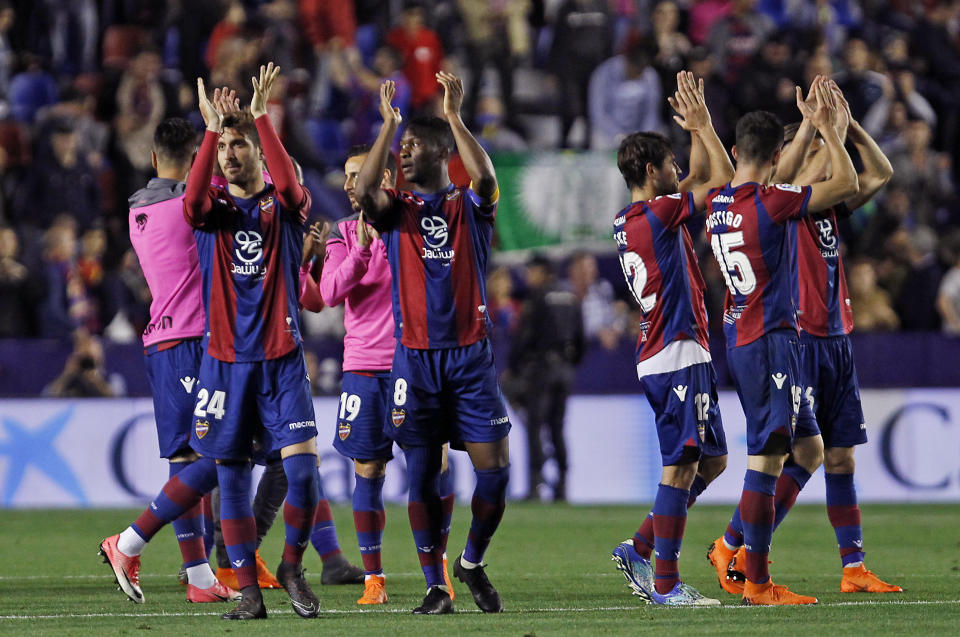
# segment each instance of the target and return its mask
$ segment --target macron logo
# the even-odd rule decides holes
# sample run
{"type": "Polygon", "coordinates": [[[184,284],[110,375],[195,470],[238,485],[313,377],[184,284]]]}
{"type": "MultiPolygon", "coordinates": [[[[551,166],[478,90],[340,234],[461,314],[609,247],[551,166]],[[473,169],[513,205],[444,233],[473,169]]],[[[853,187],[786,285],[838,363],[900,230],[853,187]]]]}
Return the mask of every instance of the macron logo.
{"type": "Polygon", "coordinates": [[[232,563],[235,568],[239,568],[243,566],[243,565],[245,561],[246,560],[240,559],[232,562],[232,563]]]}
{"type": "Polygon", "coordinates": [[[782,388],[785,380],[787,376],[781,372],[779,372],[772,375],[772,378],[776,385],[778,390],[782,388]]]}
{"type": "Polygon", "coordinates": [[[682,403],[684,402],[688,387],[684,385],[677,385],[673,390],[682,403]]]}
{"type": "Polygon", "coordinates": [[[188,376],[179,379],[185,390],[188,394],[192,392],[193,387],[196,380],[195,378],[188,376]]]}

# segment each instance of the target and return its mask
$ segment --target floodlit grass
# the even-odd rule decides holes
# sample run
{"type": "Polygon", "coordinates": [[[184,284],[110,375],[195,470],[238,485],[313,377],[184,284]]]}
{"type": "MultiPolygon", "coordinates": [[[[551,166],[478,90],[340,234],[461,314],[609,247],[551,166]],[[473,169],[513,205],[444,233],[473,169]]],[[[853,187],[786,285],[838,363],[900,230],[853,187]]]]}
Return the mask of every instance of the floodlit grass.
{"type": "MultiPolygon", "coordinates": [[[[819,607],[766,608],[740,607],[739,600],[721,591],[704,556],[708,544],[723,531],[733,507],[695,506],[691,511],[680,565],[684,580],[725,603],[722,608],[686,609],[651,607],[632,596],[609,557],[617,542],[631,536],[647,511],[644,507],[547,505],[511,502],[487,558],[488,574],[501,593],[506,610],[503,615],[481,615],[465,587],[455,581],[457,615],[440,617],[411,616],[426,591],[403,507],[389,506],[383,552],[390,602],[382,607],[357,607],[360,587],[327,587],[319,585],[320,559],[311,549],[305,559],[309,579],[323,604],[323,614],[314,621],[294,616],[283,591],[264,591],[270,617],[266,622],[228,623],[218,618],[229,606],[221,604],[187,605],[184,588],[175,581],[180,559],[171,531],[164,529],[144,552],[141,580],[147,603],[134,606],[116,588],[111,570],[96,556],[99,540],[124,528],[140,512],[131,510],[0,511],[0,634],[37,635],[206,635],[213,634],[340,635],[437,635],[492,634],[526,635],[673,634],[747,635],[918,634],[946,635],[960,633],[960,542],[957,505],[865,505],[863,511],[868,566],[882,578],[904,586],[905,593],[889,595],[839,594],[840,560],[823,505],[797,506],[774,537],[771,567],[775,580],[801,593],[819,596],[819,607]]],[[[339,504],[334,510],[342,547],[352,562],[360,563],[349,507],[339,504]]],[[[469,509],[457,506],[449,550],[452,560],[462,548],[469,523],[469,509]]],[[[275,568],[282,546],[282,525],[279,520],[261,551],[268,563],[275,568]]]]}

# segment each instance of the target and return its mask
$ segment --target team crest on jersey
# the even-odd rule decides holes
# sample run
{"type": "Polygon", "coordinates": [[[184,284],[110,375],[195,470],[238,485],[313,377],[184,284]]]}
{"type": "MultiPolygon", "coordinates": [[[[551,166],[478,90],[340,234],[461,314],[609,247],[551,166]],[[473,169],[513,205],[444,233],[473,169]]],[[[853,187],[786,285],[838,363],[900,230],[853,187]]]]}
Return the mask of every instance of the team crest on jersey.
{"type": "Polygon", "coordinates": [[[406,414],[404,408],[392,408],[392,422],[395,427],[400,427],[405,420],[406,414]]]}
{"type": "Polygon", "coordinates": [[[209,430],[210,426],[208,421],[204,420],[197,420],[195,424],[195,432],[198,439],[202,439],[206,435],[209,430]]]}
{"type": "Polygon", "coordinates": [[[446,195],[445,198],[446,201],[450,201],[454,200],[459,197],[460,193],[460,189],[456,189],[446,195]]]}
{"type": "Polygon", "coordinates": [[[259,208],[261,212],[266,213],[272,213],[274,209],[275,200],[273,196],[267,196],[260,200],[259,204],[259,208]]]}
{"type": "Polygon", "coordinates": [[[352,431],[352,425],[349,423],[344,421],[339,424],[338,429],[338,436],[341,441],[345,441],[350,435],[352,431]]]}
{"type": "Polygon", "coordinates": [[[140,232],[144,232],[146,224],[148,220],[148,215],[145,213],[140,213],[135,216],[135,220],[138,228],[140,232]]]}

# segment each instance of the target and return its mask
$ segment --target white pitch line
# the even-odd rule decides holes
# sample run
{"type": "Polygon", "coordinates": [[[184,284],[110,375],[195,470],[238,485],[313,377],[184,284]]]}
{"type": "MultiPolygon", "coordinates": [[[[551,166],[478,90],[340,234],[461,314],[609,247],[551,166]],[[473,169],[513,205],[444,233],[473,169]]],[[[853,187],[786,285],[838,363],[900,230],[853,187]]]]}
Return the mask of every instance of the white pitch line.
{"type": "MultiPolygon", "coordinates": [[[[218,617],[220,612],[199,613],[195,612],[157,612],[155,613],[102,613],[31,615],[0,615],[0,620],[71,619],[114,617],[149,618],[174,617],[218,617]]],[[[821,603],[819,607],[896,606],[923,606],[960,605],[960,599],[952,600],[888,600],[821,603]]],[[[587,607],[548,607],[524,609],[506,612],[516,614],[547,613],[557,613],[562,612],[579,613],[619,611],[633,611],[655,607],[639,603],[635,605],[621,606],[587,607]]],[[[408,608],[391,608],[389,609],[333,609],[321,610],[321,615],[341,614],[345,615],[387,613],[395,614],[402,613],[410,613],[408,608]]],[[[752,607],[733,604],[716,607],[700,607],[695,610],[724,609],[761,609],[767,607],[752,607]]],[[[269,615],[294,615],[292,610],[270,610],[269,615]]],[[[458,614],[480,614],[479,610],[473,609],[457,610],[458,614]]]]}

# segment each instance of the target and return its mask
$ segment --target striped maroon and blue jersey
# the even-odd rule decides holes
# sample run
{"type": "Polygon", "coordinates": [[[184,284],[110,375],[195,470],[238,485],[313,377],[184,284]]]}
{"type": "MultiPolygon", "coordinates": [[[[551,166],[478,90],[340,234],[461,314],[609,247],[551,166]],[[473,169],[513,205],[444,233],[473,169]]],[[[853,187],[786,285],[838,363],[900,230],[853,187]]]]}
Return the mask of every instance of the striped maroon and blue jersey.
{"type": "Polygon", "coordinates": [[[641,362],[660,352],[671,342],[686,339],[696,340],[705,350],[709,350],[707,322],[704,300],[704,283],[690,235],[684,224],[695,212],[693,196],[689,193],[677,193],[631,204],[617,215],[614,222],[614,237],[618,246],[621,265],[629,287],[643,314],[636,351],[636,362],[641,362]]]}
{"type": "Polygon", "coordinates": [[[735,187],[728,185],[711,190],[707,197],[706,231],[714,254],[727,286],[723,321],[728,347],[746,345],[775,329],[784,328],[797,329],[796,305],[797,291],[796,225],[787,222],[805,216],[811,192],[811,187],[780,184],[768,187],[750,181],[735,187]]]}
{"type": "Polygon", "coordinates": [[[310,205],[309,192],[299,210],[284,210],[273,185],[269,185],[258,197],[247,199],[233,197],[224,189],[211,186],[207,192],[213,207],[203,219],[187,217],[195,229],[202,278],[204,303],[207,311],[208,354],[223,362],[252,362],[281,358],[301,343],[299,305],[299,273],[305,225],[310,205]]]}
{"type": "Polygon", "coordinates": [[[841,204],[834,208],[799,219],[791,224],[797,226],[798,268],[799,279],[797,305],[799,312],[799,325],[802,330],[815,336],[828,337],[849,334],[853,328],[853,315],[840,250],[837,217],[850,214],[845,205],[841,204]]]}
{"type": "Polygon", "coordinates": [[[486,337],[489,319],[486,304],[485,278],[496,208],[496,195],[487,203],[469,188],[451,187],[431,195],[410,191],[385,190],[392,203],[376,224],[385,246],[392,276],[392,298],[397,337],[404,346],[413,349],[439,349],[470,345],[486,337]]]}

